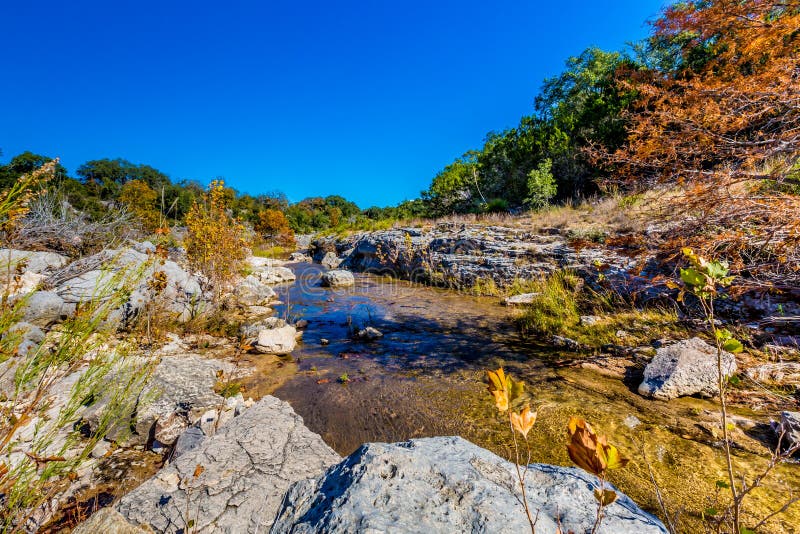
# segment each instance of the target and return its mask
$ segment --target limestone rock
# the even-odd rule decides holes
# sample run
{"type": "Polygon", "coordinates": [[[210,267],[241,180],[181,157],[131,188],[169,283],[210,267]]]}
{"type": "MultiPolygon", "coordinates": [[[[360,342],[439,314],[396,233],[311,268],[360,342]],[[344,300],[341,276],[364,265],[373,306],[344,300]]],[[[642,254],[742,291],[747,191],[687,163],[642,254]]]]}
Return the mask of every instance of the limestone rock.
{"type": "Polygon", "coordinates": [[[300,263],[309,263],[313,261],[311,257],[307,254],[302,252],[292,252],[289,257],[289,262],[300,263]]]}
{"type": "Polygon", "coordinates": [[[153,530],[148,527],[143,527],[131,524],[118,512],[112,508],[103,508],[92,514],[89,519],[80,524],[73,530],[73,534],[98,534],[103,533],[126,534],[152,534],[153,530]]]}
{"type": "Polygon", "coordinates": [[[256,351],[264,354],[285,355],[290,353],[296,348],[296,337],[297,331],[293,326],[285,325],[274,328],[265,328],[260,330],[254,347],[256,351]]]}
{"type": "Polygon", "coordinates": [[[357,339],[369,340],[375,340],[383,337],[383,333],[378,330],[379,329],[369,326],[360,330],[356,334],[357,339]]]}
{"type": "Polygon", "coordinates": [[[277,284],[291,282],[297,278],[291,269],[284,267],[267,267],[254,272],[252,276],[257,277],[263,284],[277,284]]]}
{"type": "Polygon", "coordinates": [[[784,450],[800,447],[800,412],[783,411],[781,414],[780,423],[772,422],[772,428],[777,438],[781,440],[781,447],[784,450]]]}
{"type": "Polygon", "coordinates": [[[343,270],[331,270],[322,274],[321,281],[321,285],[325,287],[331,287],[331,288],[352,286],[355,284],[355,280],[354,276],[351,272],[343,270]]]}
{"type": "Polygon", "coordinates": [[[342,263],[342,259],[338,257],[336,253],[332,252],[327,252],[320,262],[320,264],[329,269],[335,269],[342,263]]]}
{"type": "Polygon", "coordinates": [[[264,533],[269,531],[284,494],[292,482],[316,476],[340,458],[318,436],[307,429],[288,404],[268,395],[227,424],[222,426],[213,437],[206,438],[195,448],[181,455],[170,465],[122,499],[115,508],[131,523],[147,525],[157,532],[176,533],[185,529],[185,514],[189,502],[195,522],[193,530],[200,534],[212,532],[245,533],[264,533]],[[197,466],[202,466],[202,472],[196,478],[197,466]]]}
{"type": "Polygon", "coordinates": [[[22,312],[22,320],[41,327],[45,327],[55,323],[63,321],[66,317],[69,309],[64,300],[58,294],[48,291],[37,291],[30,295],[26,300],[22,312]]]}
{"type": "MultiPolygon", "coordinates": [[[[677,397],[697,394],[708,398],[718,394],[718,376],[716,348],[696,337],[658,348],[655,357],[644,369],[644,379],[638,389],[640,394],[662,400],[669,400],[677,397]]],[[[737,369],[735,355],[723,351],[723,371],[726,376],[732,375],[737,369]]]]}
{"type": "Polygon", "coordinates": [[[0,264],[4,270],[10,268],[12,272],[16,270],[21,263],[24,267],[19,269],[25,272],[42,273],[56,270],[65,266],[69,261],[68,257],[53,252],[33,251],[28,251],[2,248],[0,251],[0,264]]]}
{"type": "MultiPolygon", "coordinates": [[[[520,503],[514,465],[460,437],[439,437],[413,440],[395,444],[372,443],[364,445],[349,457],[314,480],[304,480],[293,485],[285,497],[272,529],[272,533],[421,532],[477,532],[516,533],[530,531],[524,510],[520,503]]],[[[599,480],[579,469],[538,464],[532,464],[527,475],[526,490],[533,513],[538,513],[537,532],[557,532],[556,517],[560,518],[562,532],[590,532],[595,519],[596,503],[592,492],[599,480]]],[[[667,533],[658,519],[640,509],[630,498],[618,492],[619,499],[607,508],[600,532],[619,534],[667,533]]]]}
{"type": "Polygon", "coordinates": [[[234,292],[240,303],[249,306],[262,306],[268,304],[276,299],[276,293],[270,286],[260,280],[260,278],[254,275],[249,275],[237,285],[234,292]]]}
{"type": "Polygon", "coordinates": [[[534,300],[539,294],[537,293],[524,293],[507,297],[503,300],[503,304],[507,306],[520,306],[532,304],[534,300]]]}

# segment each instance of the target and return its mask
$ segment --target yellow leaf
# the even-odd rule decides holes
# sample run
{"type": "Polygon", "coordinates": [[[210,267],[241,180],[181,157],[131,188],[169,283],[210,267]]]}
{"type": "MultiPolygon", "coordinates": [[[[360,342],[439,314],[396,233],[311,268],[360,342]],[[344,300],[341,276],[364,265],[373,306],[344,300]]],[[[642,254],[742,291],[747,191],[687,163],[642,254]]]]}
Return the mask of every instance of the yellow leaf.
{"type": "Polygon", "coordinates": [[[535,423],[537,417],[537,413],[530,410],[530,406],[526,405],[524,409],[519,414],[515,413],[511,413],[510,418],[512,427],[526,438],[529,432],[535,423]]]}

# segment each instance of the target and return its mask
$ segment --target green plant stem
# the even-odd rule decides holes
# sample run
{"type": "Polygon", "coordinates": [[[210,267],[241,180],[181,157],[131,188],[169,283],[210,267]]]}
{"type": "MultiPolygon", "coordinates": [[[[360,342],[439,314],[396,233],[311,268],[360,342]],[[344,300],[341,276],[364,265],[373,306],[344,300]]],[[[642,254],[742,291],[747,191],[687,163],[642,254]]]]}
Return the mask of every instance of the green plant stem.
{"type": "Polygon", "coordinates": [[[519,483],[520,485],[524,509],[531,529],[531,533],[535,534],[535,521],[532,517],[528,503],[525,486],[525,482],[524,477],[520,469],[519,460],[519,451],[515,432],[511,418],[511,412],[509,409],[509,421],[515,452],[515,466],[519,483]]]}
{"type": "Polygon", "coordinates": [[[733,467],[729,436],[727,406],[725,387],[725,375],[723,367],[722,354],[723,351],[715,323],[715,318],[713,296],[707,300],[700,298],[702,304],[713,334],[717,351],[717,359],[718,381],[721,414],[721,418],[727,471],[732,499],[733,515],[733,530],[736,534],[740,532],[740,502],[736,486],[736,482],[733,467]]]}

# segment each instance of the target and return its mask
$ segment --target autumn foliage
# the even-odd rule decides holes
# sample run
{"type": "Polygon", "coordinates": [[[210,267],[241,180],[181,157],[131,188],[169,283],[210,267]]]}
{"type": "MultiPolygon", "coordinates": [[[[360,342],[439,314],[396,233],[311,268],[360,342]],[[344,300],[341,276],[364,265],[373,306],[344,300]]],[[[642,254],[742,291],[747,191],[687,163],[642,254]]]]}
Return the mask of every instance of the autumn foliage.
{"type": "Polygon", "coordinates": [[[186,218],[188,234],[185,243],[189,261],[193,268],[203,273],[218,290],[225,286],[235,277],[248,254],[249,241],[245,227],[228,213],[227,206],[229,196],[222,181],[213,181],[200,201],[193,204],[186,218]]]}
{"type": "Polygon", "coordinates": [[[282,246],[290,246],[295,244],[294,234],[284,213],[277,209],[270,209],[261,210],[258,214],[258,219],[253,228],[260,237],[277,245],[282,246]]]}
{"type": "Polygon", "coordinates": [[[637,92],[638,99],[628,112],[628,140],[623,147],[610,153],[595,152],[627,183],[642,186],[664,183],[680,187],[674,206],[683,225],[668,244],[675,253],[689,240],[705,252],[729,257],[735,270],[749,269],[749,283],[756,287],[797,291],[800,286],[800,217],[800,67],[800,2],[773,0],[713,0],[675,3],[655,22],[651,45],[659,48],[672,68],[627,70],[619,73],[620,84],[637,92]]]}
{"type": "Polygon", "coordinates": [[[122,186],[119,198],[120,202],[129,209],[134,216],[140,221],[145,231],[152,233],[160,226],[161,216],[159,211],[156,207],[158,197],[158,193],[154,190],[145,182],[141,180],[132,180],[127,182],[122,186]]]}

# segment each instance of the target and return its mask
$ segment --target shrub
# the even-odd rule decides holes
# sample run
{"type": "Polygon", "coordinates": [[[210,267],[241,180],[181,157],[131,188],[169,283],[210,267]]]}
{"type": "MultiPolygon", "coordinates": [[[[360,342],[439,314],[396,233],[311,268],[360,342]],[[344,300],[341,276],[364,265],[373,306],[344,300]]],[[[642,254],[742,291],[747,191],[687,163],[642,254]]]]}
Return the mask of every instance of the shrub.
{"type": "Polygon", "coordinates": [[[227,210],[227,198],[223,180],[212,182],[200,202],[195,201],[186,217],[187,235],[185,244],[188,258],[192,267],[204,274],[215,288],[220,292],[241,271],[241,265],[247,256],[249,244],[245,227],[237,220],[230,216],[227,210]]]}
{"type": "Polygon", "coordinates": [[[122,187],[119,198],[120,202],[140,221],[145,231],[149,233],[153,232],[160,226],[161,216],[160,212],[156,207],[158,195],[147,183],[141,180],[132,180],[125,183],[122,187]]]}
{"type": "MultiPolygon", "coordinates": [[[[22,311],[31,294],[14,296],[15,286],[10,279],[6,280],[0,305],[0,369],[7,379],[0,408],[0,527],[3,532],[34,531],[58,503],[95,446],[118,421],[132,413],[137,397],[149,373],[150,365],[128,357],[123,344],[111,349],[108,344],[113,330],[106,324],[110,313],[125,302],[143,273],[143,268],[134,272],[121,270],[109,274],[98,283],[92,299],[81,303],[65,322],[47,334],[41,343],[22,350],[23,337],[18,330],[22,311]],[[97,425],[84,440],[78,424],[86,407],[103,398],[106,406],[97,412],[97,425]],[[67,377],[74,381],[61,401],[54,402],[67,377]]],[[[53,172],[54,162],[20,178],[9,190],[0,193],[0,219],[4,232],[4,246],[13,236],[20,218],[25,215],[41,184],[53,172]]],[[[1,266],[12,277],[7,265],[1,266]]]]}
{"type": "Polygon", "coordinates": [[[484,211],[488,213],[500,213],[509,211],[509,202],[502,198],[493,198],[486,203],[484,207],[484,211]]]}

